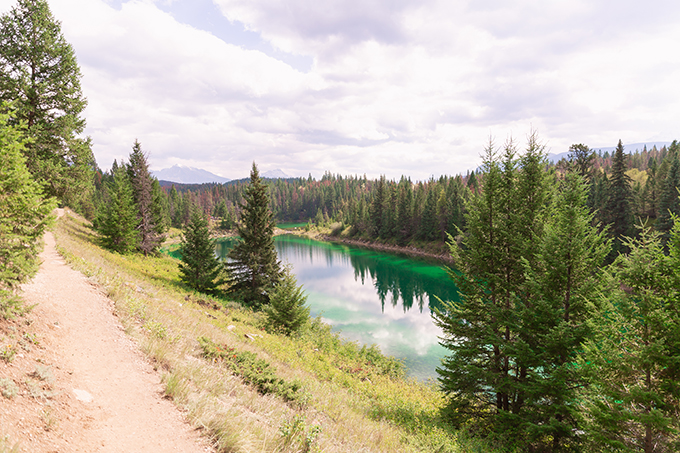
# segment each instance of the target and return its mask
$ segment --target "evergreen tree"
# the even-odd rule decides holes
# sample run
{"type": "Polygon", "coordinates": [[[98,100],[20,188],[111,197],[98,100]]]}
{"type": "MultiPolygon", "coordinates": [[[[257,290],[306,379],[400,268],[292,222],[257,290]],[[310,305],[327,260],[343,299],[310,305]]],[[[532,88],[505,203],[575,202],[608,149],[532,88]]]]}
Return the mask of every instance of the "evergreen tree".
{"type": "Polygon", "coordinates": [[[607,192],[606,214],[608,219],[609,232],[614,241],[612,250],[613,256],[626,250],[624,243],[624,237],[630,236],[633,232],[632,230],[633,218],[631,206],[632,200],[631,181],[626,172],[627,170],[626,159],[622,142],[619,139],[612,161],[612,169],[607,192]]]}
{"type": "Polygon", "coordinates": [[[576,433],[579,428],[579,389],[588,383],[587,377],[576,363],[585,342],[591,338],[589,302],[601,291],[601,266],[610,249],[603,232],[599,232],[587,207],[587,185],[580,175],[568,173],[550,209],[551,214],[542,237],[535,243],[538,253],[534,264],[525,263],[530,303],[522,307],[522,342],[528,374],[525,396],[526,402],[520,423],[527,434],[527,442],[537,451],[576,450],[579,443],[576,433]]]}
{"type": "Polygon", "coordinates": [[[656,159],[651,158],[648,163],[647,175],[648,175],[643,191],[643,195],[645,198],[645,204],[647,208],[643,215],[654,219],[657,218],[658,212],[659,195],[657,188],[657,180],[658,178],[657,173],[658,169],[656,159]]]}
{"type": "Polygon", "coordinates": [[[376,186],[373,192],[373,198],[369,209],[370,225],[370,235],[374,238],[378,238],[382,230],[383,210],[385,204],[386,192],[386,183],[385,176],[381,176],[379,180],[377,181],[376,186]]]}
{"type": "Polygon", "coordinates": [[[612,267],[613,278],[606,297],[601,301],[600,316],[594,319],[594,330],[598,334],[589,342],[581,366],[592,370],[593,382],[581,398],[588,403],[588,437],[598,451],[609,450],[644,453],[677,451],[680,447],[680,299],[679,270],[677,258],[680,254],[680,226],[676,223],[671,241],[672,246],[671,257],[664,255],[659,234],[643,227],[639,239],[627,239],[628,255],[619,255],[612,267]]]}
{"type": "Polygon", "coordinates": [[[253,162],[250,178],[250,184],[243,195],[244,203],[240,205],[241,211],[241,221],[237,228],[241,239],[228,255],[230,261],[226,264],[230,277],[230,291],[248,304],[256,308],[269,303],[271,291],[281,278],[281,270],[274,244],[273,232],[275,225],[272,213],[269,207],[269,197],[267,188],[260,179],[257,167],[253,162]]]}
{"type": "Polygon", "coordinates": [[[45,0],[18,0],[18,4],[0,18],[0,100],[14,101],[17,111],[16,122],[26,122],[28,136],[32,139],[23,149],[30,172],[49,196],[55,196],[76,208],[91,196],[94,161],[89,138],[80,138],[85,126],[85,120],[80,116],[87,103],[82,93],[80,83],[81,74],[72,48],[63,37],[59,22],[54,19],[45,0]]]}
{"type": "Polygon", "coordinates": [[[271,293],[270,302],[264,309],[268,324],[275,330],[280,330],[286,335],[290,335],[298,331],[309,319],[309,313],[310,309],[306,306],[306,297],[303,292],[302,287],[297,285],[297,282],[289,267],[284,268],[282,278],[276,285],[271,293]]]}
{"type": "Polygon", "coordinates": [[[408,238],[412,236],[413,232],[412,228],[413,222],[413,195],[412,184],[410,180],[402,176],[399,185],[396,226],[397,230],[397,237],[400,244],[405,244],[408,238]]]}
{"type": "Polygon", "coordinates": [[[522,414],[535,411],[542,403],[531,399],[535,381],[538,348],[535,344],[537,310],[525,269],[538,265],[538,251],[535,245],[542,240],[547,205],[550,199],[545,171],[543,149],[532,134],[525,156],[518,162],[515,158],[515,149],[512,142],[506,143],[503,159],[499,159],[492,144],[487,149],[483,165],[483,189],[471,197],[466,210],[467,230],[460,245],[453,243],[449,246],[458,272],[449,272],[459,290],[460,300],[445,302],[441,310],[434,314],[435,323],[444,331],[441,344],[451,351],[438,370],[442,389],[449,397],[448,413],[456,424],[471,422],[483,432],[494,432],[513,439],[519,445],[526,445],[534,439],[522,414]]]}
{"type": "Polygon", "coordinates": [[[592,178],[593,166],[595,158],[595,153],[587,146],[583,144],[572,144],[569,149],[569,162],[576,173],[580,175],[589,183],[591,178],[592,178]]]}
{"type": "Polygon", "coordinates": [[[170,223],[170,219],[168,203],[168,199],[164,194],[159,181],[154,176],[152,179],[152,194],[151,215],[152,223],[154,227],[153,231],[160,239],[162,242],[164,239],[164,235],[168,230],[170,223]]]}
{"type": "Polygon", "coordinates": [[[608,225],[608,217],[606,208],[607,198],[607,194],[609,183],[606,173],[599,171],[594,174],[592,180],[591,189],[589,194],[588,205],[590,209],[595,215],[595,221],[603,225],[608,225]]]}
{"type": "Polygon", "coordinates": [[[506,333],[507,324],[512,318],[510,308],[503,299],[504,294],[502,269],[503,263],[502,251],[506,249],[505,241],[510,236],[503,233],[502,205],[506,199],[502,185],[503,176],[495,149],[491,143],[486,151],[483,163],[484,182],[482,191],[473,195],[469,202],[466,220],[468,228],[461,247],[450,243],[450,249],[457,271],[449,273],[459,290],[461,300],[444,302],[442,309],[433,313],[435,324],[443,330],[442,345],[451,352],[442,361],[442,366],[437,369],[442,389],[450,398],[447,412],[456,426],[474,420],[488,430],[496,415],[509,409],[509,399],[507,381],[508,365],[506,333]]]}
{"type": "Polygon", "coordinates": [[[437,201],[438,195],[433,188],[428,188],[425,203],[422,212],[418,237],[425,241],[435,241],[438,237],[437,201]]]}
{"type": "Polygon", "coordinates": [[[195,290],[203,293],[212,294],[222,282],[219,277],[223,270],[223,266],[215,254],[215,242],[211,240],[208,220],[198,207],[194,205],[189,222],[183,231],[180,248],[181,253],[180,280],[195,290]]]}
{"type": "MultiPolygon", "coordinates": [[[[23,131],[18,127],[9,125],[10,114],[0,113],[0,318],[11,318],[20,308],[18,300],[15,296],[18,285],[34,274],[38,268],[37,256],[43,234],[51,221],[50,213],[55,206],[54,201],[41,195],[41,188],[33,179],[26,167],[26,160],[23,155],[24,142],[23,131]]],[[[2,109],[9,110],[5,103],[2,109]]]]}
{"type": "Polygon", "coordinates": [[[668,240],[673,224],[673,216],[680,215],[680,200],[679,196],[680,180],[680,156],[674,154],[667,157],[671,159],[669,170],[665,179],[664,187],[659,200],[659,212],[657,225],[657,229],[662,235],[664,242],[668,240]]]}
{"type": "Polygon", "coordinates": [[[138,235],[137,230],[137,218],[132,189],[127,173],[122,165],[112,169],[112,179],[106,190],[108,198],[102,206],[97,223],[98,230],[102,237],[101,240],[104,247],[120,253],[129,253],[137,248],[138,235]]]}
{"type": "Polygon", "coordinates": [[[133,196],[137,211],[137,226],[139,234],[138,247],[145,255],[155,252],[164,239],[162,235],[164,231],[162,205],[153,206],[155,202],[160,204],[160,197],[154,197],[153,188],[153,178],[150,173],[148,166],[147,156],[142,152],[140,143],[135,139],[128,167],[129,178],[133,189],[133,196]]]}

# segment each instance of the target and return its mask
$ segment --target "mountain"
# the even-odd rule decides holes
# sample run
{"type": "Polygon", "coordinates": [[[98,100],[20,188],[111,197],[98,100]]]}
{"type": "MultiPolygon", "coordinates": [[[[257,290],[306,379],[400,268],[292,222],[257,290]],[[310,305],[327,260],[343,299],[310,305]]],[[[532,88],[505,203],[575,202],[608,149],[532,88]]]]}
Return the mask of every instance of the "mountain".
{"type": "Polygon", "coordinates": [[[280,169],[275,169],[262,173],[261,177],[265,178],[274,179],[283,179],[288,178],[290,177],[286,174],[280,169]]]}
{"type": "MultiPolygon", "coordinates": [[[[641,142],[643,143],[624,144],[624,153],[633,153],[637,150],[642,151],[645,145],[649,151],[655,146],[659,149],[665,146],[669,146],[672,142],[641,142]]],[[[548,154],[547,159],[551,162],[555,163],[563,158],[568,159],[569,151],[557,154],[548,154]]],[[[616,148],[616,146],[612,146],[608,147],[590,147],[591,150],[612,153],[616,148]]]]}
{"type": "Polygon", "coordinates": [[[224,183],[230,181],[230,179],[219,176],[205,170],[192,167],[188,167],[180,165],[175,165],[175,166],[157,171],[152,171],[153,176],[160,180],[184,184],[198,184],[215,182],[218,183],[224,183]]]}

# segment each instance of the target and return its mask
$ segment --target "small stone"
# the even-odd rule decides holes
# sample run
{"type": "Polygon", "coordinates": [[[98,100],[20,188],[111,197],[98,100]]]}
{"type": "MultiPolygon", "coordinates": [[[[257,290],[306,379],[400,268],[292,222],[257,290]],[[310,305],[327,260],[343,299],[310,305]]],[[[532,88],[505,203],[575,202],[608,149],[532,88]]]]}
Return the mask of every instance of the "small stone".
{"type": "Polygon", "coordinates": [[[73,389],[73,393],[75,394],[77,400],[87,403],[89,403],[93,401],[93,396],[88,392],[84,390],[77,389],[73,389]]]}

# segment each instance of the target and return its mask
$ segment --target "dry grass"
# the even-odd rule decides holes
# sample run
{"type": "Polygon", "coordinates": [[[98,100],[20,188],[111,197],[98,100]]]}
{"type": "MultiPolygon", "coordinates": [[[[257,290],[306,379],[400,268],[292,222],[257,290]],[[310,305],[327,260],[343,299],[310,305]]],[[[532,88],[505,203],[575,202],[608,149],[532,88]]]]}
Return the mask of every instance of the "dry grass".
{"type": "Polygon", "coordinates": [[[323,328],[296,338],[272,335],[261,330],[262,321],[259,315],[230,302],[209,300],[204,296],[190,293],[179,284],[177,261],[167,257],[120,256],[97,247],[95,236],[87,222],[70,213],[58,221],[55,233],[59,250],[70,263],[102,288],[115,303],[115,309],[128,334],[135,338],[144,352],[162,374],[167,396],[185,411],[193,424],[203,428],[220,452],[290,452],[305,451],[342,452],[477,451],[478,445],[463,447],[457,444],[455,433],[439,420],[438,413],[443,401],[436,389],[413,381],[379,374],[357,375],[350,370],[356,358],[356,345],[343,343],[323,328]],[[302,395],[297,401],[287,403],[281,398],[259,393],[221,365],[204,359],[197,341],[200,336],[241,351],[250,351],[271,364],[279,377],[287,381],[298,380],[302,385],[302,395]]]}

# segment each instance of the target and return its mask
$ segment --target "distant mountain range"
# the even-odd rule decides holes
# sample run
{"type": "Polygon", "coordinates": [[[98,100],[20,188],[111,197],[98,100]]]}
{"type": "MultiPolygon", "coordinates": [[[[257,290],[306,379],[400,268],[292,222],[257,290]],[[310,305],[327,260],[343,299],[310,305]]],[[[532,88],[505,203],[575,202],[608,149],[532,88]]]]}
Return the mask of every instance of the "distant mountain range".
{"type": "MultiPolygon", "coordinates": [[[[659,149],[665,146],[669,146],[672,142],[641,142],[643,143],[624,144],[624,152],[627,153],[635,152],[637,150],[642,151],[646,145],[648,150],[652,149],[655,145],[659,149]]],[[[554,163],[558,162],[559,160],[563,158],[567,159],[569,152],[564,152],[557,154],[548,154],[547,159],[554,163]]],[[[612,146],[608,147],[590,147],[591,150],[597,151],[608,152],[611,154],[616,148],[616,146],[612,146]]]]}
{"type": "MultiPolygon", "coordinates": [[[[231,179],[222,177],[208,171],[202,169],[180,165],[174,165],[173,167],[151,172],[159,181],[165,181],[183,184],[225,183],[231,181],[231,179]]],[[[260,177],[273,179],[282,178],[289,178],[280,168],[262,173],[260,177]]]]}

